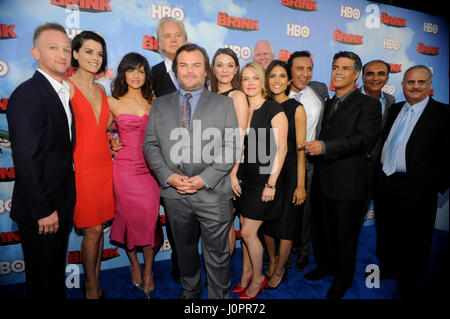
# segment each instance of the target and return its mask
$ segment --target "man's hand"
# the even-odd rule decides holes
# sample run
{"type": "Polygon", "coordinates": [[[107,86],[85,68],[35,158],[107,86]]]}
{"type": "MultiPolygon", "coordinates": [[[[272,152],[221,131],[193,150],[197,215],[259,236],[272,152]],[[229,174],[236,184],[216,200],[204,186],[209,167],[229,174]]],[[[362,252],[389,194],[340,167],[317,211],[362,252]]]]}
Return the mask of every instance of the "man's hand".
{"type": "Polygon", "coordinates": [[[313,141],[306,142],[299,146],[302,148],[304,148],[308,151],[309,155],[315,156],[317,155],[321,155],[322,153],[322,145],[321,141],[317,140],[313,141]]]}
{"type": "Polygon", "coordinates": [[[187,185],[177,188],[178,192],[186,194],[191,194],[195,193],[206,186],[205,184],[199,175],[197,175],[192,177],[185,180],[184,180],[187,184],[187,185]]]}
{"type": "Polygon", "coordinates": [[[184,190],[189,190],[191,189],[191,185],[189,182],[185,182],[189,179],[189,177],[177,174],[178,173],[173,173],[169,178],[167,181],[168,184],[176,189],[181,194],[185,194],[189,193],[184,190]]]}
{"type": "Polygon", "coordinates": [[[59,227],[59,223],[58,214],[55,210],[52,214],[44,218],[42,218],[38,220],[39,230],[39,234],[42,235],[52,234],[57,232],[59,227]]]}

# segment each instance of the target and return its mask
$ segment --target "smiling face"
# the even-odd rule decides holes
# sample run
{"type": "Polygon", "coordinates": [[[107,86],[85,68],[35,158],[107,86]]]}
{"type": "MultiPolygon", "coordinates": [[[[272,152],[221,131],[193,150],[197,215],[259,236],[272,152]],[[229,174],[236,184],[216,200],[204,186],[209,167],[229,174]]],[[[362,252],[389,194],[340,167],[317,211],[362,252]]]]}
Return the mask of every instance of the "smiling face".
{"type": "Polygon", "coordinates": [[[226,84],[231,83],[234,77],[239,70],[237,65],[232,57],[226,54],[219,54],[216,58],[213,65],[212,69],[216,78],[219,83],[226,84]]]}
{"type": "Polygon", "coordinates": [[[331,79],[332,83],[336,90],[336,94],[342,95],[350,91],[355,86],[355,82],[358,77],[360,72],[354,72],[354,60],[346,57],[340,57],[333,63],[331,75],[331,79]]]}
{"type": "Polygon", "coordinates": [[[204,85],[208,74],[205,65],[205,61],[202,53],[198,50],[194,50],[192,51],[183,51],[178,54],[177,59],[177,78],[181,87],[185,90],[189,92],[201,89],[204,85]]]}
{"type": "Polygon", "coordinates": [[[387,67],[384,63],[380,62],[373,62],[366,66],[363,78],[362,79],[365,91],[370,92],[380,92],[387,82],[389,78],[389,73],[387,67]]]}
{"type": "Polygon", "coordinates": [[[95,74],[99,71],[103,61],[103,49],[101,43],[98,42],[91,39],[86,39],[88,40],[84,40],[79,50],[73,52],[73,56],[78,62],[79,68],[91,73],[95,74]]]}
{"type": "Polygon", "coordinates": [[[129,87],[129,88],[138,89],[142,87],[144,85],[146,77],[145,70],[143,66],[139,66],[141,67],[137,67],[134,69],[130,69],[125,72],[125,76],[126,82],[129,87]]]}
{"type": "Polygon", "coordinates": [[[299,91],[303,90],[307,86],[311,80],[313,73],[313,65],[312,61],[310,57],[296,57],[292,62],[291,71],[292,77],[292,81],[295,88],[299,91]]]}
{"type": "Polygon", "coordinates": [[[408,72],[402,82],[402,86],[405,97],[409,104],[413,105],[418,103],[425,99],[429,94],[430,89],[432,82],[427,71],[421,68],[417,68],[412,70],[408,72]]]}
{"type": "Polygon", "coordinates": [[[37,41],[35,47],[31,49],[31,53],[38,62],[39,68],[51,76],[58,80],[62,79],[70,64],[71,58],[71,43],[65,34],[60,31],[54,30],[47,30],[42,32],[37,41]]]}
{"type": "Polygon", "coordinates": [[[249,67],[245,67],[247,68],[244,68],[241,74],[241,83],[242,89],[247,96],[250,97],[254,97],[259,95],[262,94],[263,84],[262,80],[263,81],[253,69],[249,67]]]}
{"type": "Polygon", "coordinates": [[[274,95],[278,95],[284,93],[290,83],[286,69],[284,67],[277,65],[271,70],[268,77],[268,81],[269,89],[274,95]]]}

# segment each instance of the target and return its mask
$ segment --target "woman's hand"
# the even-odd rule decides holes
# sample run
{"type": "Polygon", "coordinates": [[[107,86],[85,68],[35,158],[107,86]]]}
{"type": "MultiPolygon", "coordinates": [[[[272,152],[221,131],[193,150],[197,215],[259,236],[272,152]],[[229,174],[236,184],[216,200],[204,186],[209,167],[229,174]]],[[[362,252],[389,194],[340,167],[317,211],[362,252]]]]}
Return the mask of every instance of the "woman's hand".
{"type": "Polygon", "coordinates": [[[292,202],[294,205],[295,206],[303,204],[306,198],[306,192],[304,187],[297,187],[294,192],[292,202]]]}
{"type": "Polygon", "coordinates": [[[242,194],[242,190],[240,185],[239,180],[235,174],[230,173],[231,186],[234,194],[238,197],[242,194]]]}
{"type": "Polygon", "coordinates": [[[263,202],[266,202],[274,200],[274,196],[275,196],[276,189],[268,188],[269,187],[264,187],[261,198],[263,202]]]}

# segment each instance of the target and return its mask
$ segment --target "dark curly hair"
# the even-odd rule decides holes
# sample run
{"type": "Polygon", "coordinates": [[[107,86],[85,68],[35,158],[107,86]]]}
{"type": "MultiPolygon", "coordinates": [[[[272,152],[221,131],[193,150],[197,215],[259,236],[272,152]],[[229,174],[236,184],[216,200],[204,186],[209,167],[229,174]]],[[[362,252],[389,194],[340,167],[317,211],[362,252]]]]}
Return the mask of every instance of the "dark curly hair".
{"type": "Polygon", "coordinates": [[[118,99],[124,95],[128,92],[128,86],[126,82],[126,77],[125,73],[129,70],[133,70],[137,68],[143,67],[145,72],[145,80],[144,84],[141,88],[142,94],[145,99],[151,104],[153,98],[152,85],[152,81],[151,70],[148,62],[146,58],[138,53],[132,52],[124,56],[119,64],[116,78],[112,81],[111,86],[111,91],[114,98],[118,99]]]}

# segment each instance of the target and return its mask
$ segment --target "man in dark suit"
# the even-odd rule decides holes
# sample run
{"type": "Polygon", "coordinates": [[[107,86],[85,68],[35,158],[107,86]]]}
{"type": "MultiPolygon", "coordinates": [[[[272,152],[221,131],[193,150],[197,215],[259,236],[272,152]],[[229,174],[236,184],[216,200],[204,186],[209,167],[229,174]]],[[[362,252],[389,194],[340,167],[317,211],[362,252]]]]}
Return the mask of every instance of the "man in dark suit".
{"type": "Polygon", "coordinates": [[[160,20],[157,27],[157,35],[160,54],[164,57],[164,61],[161,62],[152,67],[153,84],[153,88],[156,98],[176,91],[179,87],[177,79],[172,70],[172,63],[178,48],[185,44],[187,40],[187,36],[183,22],[170,17],[165,17],[160,20]]]}
{"type": "Polygon", "coordinates": [[[13,192],[11,212],[11,218],[17,222],[20,234],[26,268],[26,285],[28,298],[65,298],[65,263],[68,236],[71,224],[75,199],[75,190],[72,152],[75,136],[72,111],[69,100],[69,86],[63,79],[71,60],[71,45],[64,28],[60,24],[48,23],[37,28],[34,35],[31,53],[38,62],[38,69],[33,76],[15,89],[9,100],[7,114],[16,179],[13,192]]]}
{"type": "Polygon", "coordinates": [[[144,154],[148,163],[161,185],[161,193],[164,203],[168,220],[173,232],[180,271],[183,290],[182,298],[201,298],[201,269],[198,248],[199,235],[201,235],[203,257],[207,274],[208,298],[230,298],[231,271],[228,235],[233,216],[232,209],[232,194],[229,173],[236,160],[239,150],[239,136],[238,125],[232,99],[209,91],[204,86],[209,73],[209,60],[205,50],[194,44],[183,45],[178,51],[173,64],[173,70],[179,81],[180,89],[173,93],[154,100],[144,140],[144,154]]]}
{"type": "Polygon", "coordinates": [[[392,105],[388,114],[385,127],[381,134],[382,151],[377,162],[374,189],[374,197],[377,232],[377,255],[380,261],[380,278],[395,278],[401,295],[408,297],[417,295],[425,279],[436,215],[438,192],[445,192],[449,185],[448,176],[449,150],[448,146],[449,136],[448,122],[449,118],[449,106],[436,101],[429,96],[432,79],[431,72],[427,66],[420,65],[412,67],[405,72],[402,84],[403,91],[406,101],[392,105]]]}
{"type": "MultiPolygon", "coordinates": [[[[361,88],[361,92],[380,101],[382,114],[381,131],[385,125],[388,111],[391,105],[395,103],[395,97],[392,95],[383,91],[382,90],[389,78],[390,68],[389,64],[382,60],[372,60],[365,64],[362,69],[362,77],[363,85],[361,88]]],[[[368,156],[369,166],[369,195],[363,212],[367,212],[370,204],[373,198],[372,188],[373,182],[374,171],[376,164],[376,160],[381,149],[381,141],[380,136],[368,156]]]]}
{"type": "Polygon", "coordinates": [[[311,280],[319,280],[326,275],[334,276],[333,283],[327,294],[327,298],[333,299],[342,298],[353,281],[356,258],[356,251],[364,205],[368,195],[368,173],[367,154],[372,148],[379,133],[381,118],[381,107],[378,101],[361,93],[354,85],[360,73],[361,63],[359,56],[352,52],[341,51],[333,57],[331,80],[336,92],[335,96],[326,105],[323,116],[321,129],[318,140],[307,142],[303,145],[315,163],[312,191],[313,224],[312,241],[317,264],[317,268],[306,274],[304,279],[311,280]]]}
{"type": "MultiPolygon", "coordinates": [[[[315,140],[319,130],[325,104],[329,97],[327,86],[323,83],[315,81],[311,81],[313,74],[313,63],[310,51],[296,51],[290,57],[288,61],[288,67],[292,76],[292,83],[290,88],[289,97],[295,99],[304,106],[307,120],[306,137],[307,142],[315,140]]],[[[311,187],[314,165],[310,158],[307,158],[306,167],[306,190],[307,194],[300,220],[300,230],[294,250],[298,252],[298,257],[295,266],[297,270],[303,271],[308,267],[311,243],[311,187]]]]}

